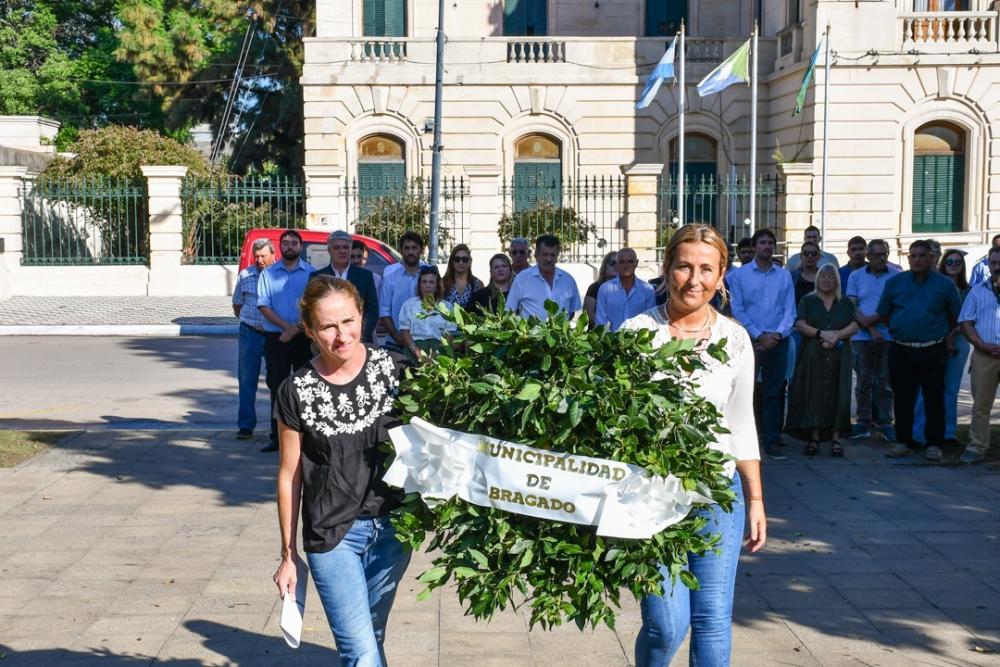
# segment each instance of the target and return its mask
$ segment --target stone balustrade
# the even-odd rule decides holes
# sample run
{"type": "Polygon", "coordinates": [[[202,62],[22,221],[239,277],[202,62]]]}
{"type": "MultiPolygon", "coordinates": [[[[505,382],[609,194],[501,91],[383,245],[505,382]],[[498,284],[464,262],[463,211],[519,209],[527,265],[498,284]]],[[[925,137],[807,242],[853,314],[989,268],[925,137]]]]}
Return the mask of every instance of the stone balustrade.
{"type": "Polygon", "coordinates": [[[997,50],[997,33],[998,11],[957,11],[955,12],[913,12],[900,14],[898,18],[901,25],[903,49],[930,53],[966,51],[973,48],[992,52],[997,50]]]}

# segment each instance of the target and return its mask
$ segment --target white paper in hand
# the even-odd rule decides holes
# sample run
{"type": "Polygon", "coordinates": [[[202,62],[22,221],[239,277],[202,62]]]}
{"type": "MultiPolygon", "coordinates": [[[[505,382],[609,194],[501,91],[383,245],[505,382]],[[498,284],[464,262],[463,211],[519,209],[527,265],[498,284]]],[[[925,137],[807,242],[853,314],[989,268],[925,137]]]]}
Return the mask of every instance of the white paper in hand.
{"type": "Polygon", "coordinates": [[[279,625],[287,644],[294,649],[299,647],[302,634],[308,573],[308,569],[303,562],[297,566],[297,582],[294,593],[286,593],[283,599],[281,615],[279,625]]]}

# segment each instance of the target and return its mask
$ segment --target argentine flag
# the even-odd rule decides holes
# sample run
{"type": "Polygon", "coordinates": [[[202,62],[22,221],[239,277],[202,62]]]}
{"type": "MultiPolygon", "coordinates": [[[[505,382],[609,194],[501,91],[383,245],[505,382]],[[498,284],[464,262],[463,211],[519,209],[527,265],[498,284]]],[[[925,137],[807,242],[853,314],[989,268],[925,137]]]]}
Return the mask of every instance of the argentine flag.
{"type": "Polygon", "coordinates": [[[748,62],[751,39],[744,43],[733,54],[710,73],[698,84],[697,89],[700,96],[704,97],[716,93],[737,82],[750,82],[748,62]]]}
{"type": "Polygon", "coordinates": [[[643,109],[648,107],[658,92],[664,80],[670,79],[674,78],[674,68],[675,50],[677,39],[675,36],[670,46],[648,77],[645,88],[639,100],[636,104],[636,109],[643,109]]]}

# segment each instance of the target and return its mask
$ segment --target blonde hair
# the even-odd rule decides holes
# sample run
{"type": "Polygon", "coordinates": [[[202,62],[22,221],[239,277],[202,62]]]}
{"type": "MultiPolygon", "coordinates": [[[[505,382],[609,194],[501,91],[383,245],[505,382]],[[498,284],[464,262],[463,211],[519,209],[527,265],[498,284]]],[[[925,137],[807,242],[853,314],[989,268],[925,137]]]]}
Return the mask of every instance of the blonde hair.
{"type": "Polygon", "coordinates": [[[816,274],[814,289],[812,293],[818,295],[819,291],[819,279],[824,272],[831,272],[834,276],[836,287],[834,291],[836,299],[839,300],[842,296],[842,289],[839,269],[832,263],[828,262],[819,267],[816,274]]]}
{"type": "MultiPolygon", "coordinates": [[[[662,290],[669,290],[669,268],[675,259],[681,244],[692,242],[700,242],[709,244],[719,252],[720,258],[720,278],[724,275],[728,265],[729,248],[726,242],[715,228],[710,225],[702,223],[691,223],[683,226],[672,235],[666,246],[664,262],[662,269],[663,273],[662,290]]],[[[724,304],[728,300],[728,295],[723,281],[717,290],[721,293],[724,304]]]]}

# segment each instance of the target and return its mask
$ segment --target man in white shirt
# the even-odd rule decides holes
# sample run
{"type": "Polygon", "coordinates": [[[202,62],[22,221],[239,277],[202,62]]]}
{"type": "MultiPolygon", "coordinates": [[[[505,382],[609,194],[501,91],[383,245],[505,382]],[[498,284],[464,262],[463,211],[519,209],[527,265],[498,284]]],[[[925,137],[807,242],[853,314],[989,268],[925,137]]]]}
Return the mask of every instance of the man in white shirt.
{"type": "Polygon", "coordinates": [[[544,321],[549,317],[544,305],[548,299],[557,303],[559,309],[571,316],[581,309],[581,301],[576,283],[570,274],[556,267],[561,246],[559,239],[555,235],[543,234],[536,239],[535,251],[536,265],[525,269],[515,277],[506,301],[506,308],[526,318],[534,316],[544,321]]]}
{"type": "MultiPolygon", "coordinates": [[[[839,262],[834,254],[822,251],[820,230],[815,226],[810,225],[803,231],[803,243],[813,243],[821,249],[821,255],[817,266],[822,266],[829,263],[834,265],[839,269],[839,262]]],[[[801,257],[799,252],[788,258],[785,267],[789,272],[793,272],[797,269],[801,267],[801,257]]]]}
{"type": "Polygon", "coordinates": [[[420,257],[424,247],[423,238],[416,232],[408,231],[401,236],[399,249],[403,259],[399,269],[383,273],[382,291],[379,297],[379,320],[388,335],[384,346],[403,350],[405,343],[398,331],[399,315],[403,304],[410,298],[417,295],[416,287],[421,267],[420,257]]]}
{"type": "Polygon", "coordinates": [[[617,331],[625,321],[654,307],[656,300],[653,287],[643,280],[636,278],[637,256],[632,248],[624,248],[617,253],[617,276],[603,284],[598,291],[595,322],[596,326],[608,326],[611,332],[617,331]]]}
{"type": "Polygon", "coordinates": [[[963,463],[972,464],[982,461],[990,446],[990,419],[1000,378],[1000,245],[991,249],[987,256],[991,278],[971,288],[967,296],[958,319],[964,334],[974,348],[970,369],[973,404],[969,443],[960,459],[963,463]]]}

